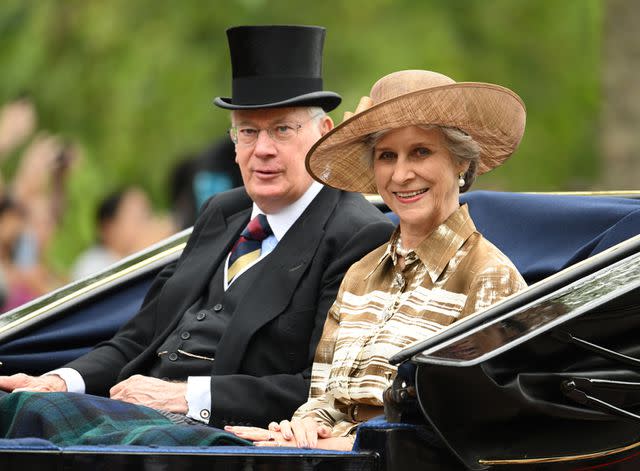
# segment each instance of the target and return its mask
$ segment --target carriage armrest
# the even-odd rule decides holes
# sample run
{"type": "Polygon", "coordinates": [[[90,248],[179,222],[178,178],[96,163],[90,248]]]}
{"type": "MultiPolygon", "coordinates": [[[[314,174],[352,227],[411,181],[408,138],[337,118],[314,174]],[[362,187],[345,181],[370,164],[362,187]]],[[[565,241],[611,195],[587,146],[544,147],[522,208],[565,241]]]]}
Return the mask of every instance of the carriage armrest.
{"type": "Polygon", "coordinates": [[[459,470],[461,464],[452,455],[438,434],[429,426],[425,424],[415,424],[387,422],[383,416],[378,416],[364,423],[359,426],[353,451],[368,451],[375,450],[380,454],[381,466],[385,469],[430,469],[429,465],[438,470],[459,470]]]}

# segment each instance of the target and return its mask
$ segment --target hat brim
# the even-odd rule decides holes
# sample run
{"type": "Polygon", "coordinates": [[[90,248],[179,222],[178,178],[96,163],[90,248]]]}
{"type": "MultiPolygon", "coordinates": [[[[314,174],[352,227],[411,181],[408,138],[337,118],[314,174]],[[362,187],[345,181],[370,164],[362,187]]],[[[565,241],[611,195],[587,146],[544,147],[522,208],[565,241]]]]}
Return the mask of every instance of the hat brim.
{"type": "Polygon", "coordinates": [[[249,110],[267,108],[298,107],[301,106],[317,106],[323,108],[326,112],[331,111],[339,106],[342,100],[341,96],[334,92],[326,91],[318,91],[296,96],[282,101],[247,105],[233,104],[232,98],[218,97],[214,98],[214,104],[219,107],[232,110],[249,110]]]}
{"type": "Polygon", "coordinates": [[[313,178],[326,185],[343,190],[366,193],[377,193],[370,158],[371,149],[364,141],[372,133],[415,125],[435,125],[458,128],[470,135],[480,146],[480,159],[477,170],[480,175],[500,165],[515,151],[523,136],[526,119],[526,112],[524,104],[518,95],[506,88],[492,84],[469,82],[460,82],[411,92],[383,102],[351,117],[326,134],[312,146],[306,157],[306,168],[313,178]]]}

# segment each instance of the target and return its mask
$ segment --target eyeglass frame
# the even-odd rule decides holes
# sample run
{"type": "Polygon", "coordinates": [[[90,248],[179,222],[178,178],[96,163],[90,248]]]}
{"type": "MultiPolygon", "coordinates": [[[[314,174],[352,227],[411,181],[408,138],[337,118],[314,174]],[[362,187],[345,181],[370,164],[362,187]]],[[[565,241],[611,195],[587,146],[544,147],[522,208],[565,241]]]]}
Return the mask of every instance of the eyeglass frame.
{"type": "Polygon", "coordinates": [[[244,146],[249,146],[253,145],[257,142],[261,131],[266,131],[271,140],[278,143],[289,142],[298,136],[300,129],[306,124],[314,120],[315,119],[324,115],[324,113],[317,113],[305,121],[301,122],[289,122],[285,121],[277,123],[265,128],[261,128],[246,126],[246,128],[254,129],[256,131],[255,138],[252,142],[246,143],[242,143],[238,138],[238,126],[233,126],[228,129],[229,136],[234,144],[244,146]],[[289,127],[296,133],[289,138],[281,139],[276,137],[274,133],[274,129],[285,125],[289,127]],[[296,126],[290,126],[294,124],[296,126]]]}

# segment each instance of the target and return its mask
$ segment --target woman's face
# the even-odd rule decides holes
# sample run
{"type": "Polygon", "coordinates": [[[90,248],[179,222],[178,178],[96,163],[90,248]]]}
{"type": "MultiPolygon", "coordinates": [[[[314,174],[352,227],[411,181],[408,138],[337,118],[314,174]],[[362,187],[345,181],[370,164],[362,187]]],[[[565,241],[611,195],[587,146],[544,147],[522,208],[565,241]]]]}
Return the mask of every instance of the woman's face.
{"type": "Polygon", "coordinates": [[[393,129],[384,135],[375,145],[373,156],[373,166],[375,181],[378,191],[389,208],[399,216],[402,234],[411,233],[413,237],[421,236],[425,237],[452,214],[458,207],[459,188],[458,183],[459,173],[466,170],[468,164],[460,164],[456,165],[445,145],[444,136],[439,128],[425,129],[415,126],[393,129]]]}

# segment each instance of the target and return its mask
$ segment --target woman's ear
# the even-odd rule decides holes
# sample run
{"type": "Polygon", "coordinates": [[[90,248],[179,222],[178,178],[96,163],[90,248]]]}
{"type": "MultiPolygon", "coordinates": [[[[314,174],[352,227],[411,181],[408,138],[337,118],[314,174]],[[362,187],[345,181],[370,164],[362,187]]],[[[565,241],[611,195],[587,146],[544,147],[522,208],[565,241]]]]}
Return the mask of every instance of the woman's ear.
{"type": "Polygon", "coordinates": [[[470,162],[468,161],[464,161],[458,165],[458,174],[466,174],[469,169],[470,165],[470,162]]]}

